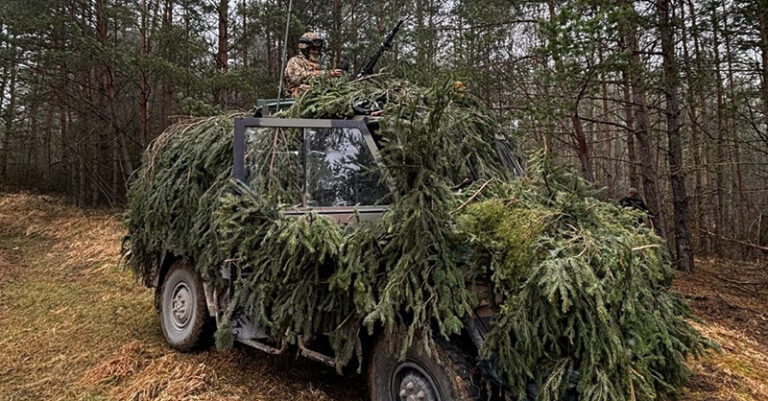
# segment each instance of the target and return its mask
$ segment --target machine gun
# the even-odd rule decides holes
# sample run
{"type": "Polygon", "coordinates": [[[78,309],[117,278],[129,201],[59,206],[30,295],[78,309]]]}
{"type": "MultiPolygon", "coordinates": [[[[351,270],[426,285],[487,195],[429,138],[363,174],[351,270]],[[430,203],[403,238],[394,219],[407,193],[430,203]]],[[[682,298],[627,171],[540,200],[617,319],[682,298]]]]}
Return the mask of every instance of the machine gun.
{"type": "Polygon", "coordinates": [[[399,19],[396,25],[389,33],[383,42],[379,47],[375,53],[370,57],[364,66],[354,77],[354,79],[358,79],[364,76],[372,74],[375,66],[382,55],[383,55],[384,51],[391,48],[394,37],[397,33],[400,27],[404,21],[403,19],[399,19]]]}

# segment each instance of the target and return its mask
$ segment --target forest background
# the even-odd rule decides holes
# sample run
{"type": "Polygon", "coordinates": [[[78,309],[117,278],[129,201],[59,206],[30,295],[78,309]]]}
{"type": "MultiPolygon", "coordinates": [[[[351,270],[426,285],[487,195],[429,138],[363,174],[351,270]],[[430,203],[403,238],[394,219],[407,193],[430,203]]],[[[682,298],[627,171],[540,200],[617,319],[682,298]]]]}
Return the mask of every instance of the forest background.
{"type": "Polygon", "coordinates": [[[586,180],[603,189],[603,200],[616,201],[631,187],[638,187],[650,209],[654,228],[667,239],[678,268],[691,271],[694,254],[746,258],[763,258],[768,246],[768,1],[618,0],[527,1],[425,0],[293,0],[288,42],[283,41],[289,0],[4,0],[0,10],[0,188],[61,192],[79,206],[122,205],[128,183],[137,169],[143,149],[168,126],[181,118],[251,109],[258,98],[276,98],[284,47],[291,58],[302,33],[313,30],[327,39],[323,64],[330,69],[349,59],[354,71],[361,67],[400,17],[406,21],[393,46],[376,67],[419,84],[429,84],[435,77],[452,76],[487,103],[517,140],[522,155],[542,148],[563,164],[573,165],[586,180]]]}

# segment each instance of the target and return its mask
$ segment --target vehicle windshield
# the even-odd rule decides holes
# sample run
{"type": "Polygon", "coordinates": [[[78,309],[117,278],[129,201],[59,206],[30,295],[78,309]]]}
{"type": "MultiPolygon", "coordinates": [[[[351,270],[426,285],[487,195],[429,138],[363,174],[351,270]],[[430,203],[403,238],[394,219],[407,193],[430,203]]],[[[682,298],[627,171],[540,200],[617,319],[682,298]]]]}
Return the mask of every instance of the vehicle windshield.
{"type": "MultiPolygon", "coordinates": [[[[293,127],[246,127],[243,140],[242,176],[237,177],[255,192],[272,202],[290,207],[341,207],[385,205],[393,201],[392,192],[381,178],[384,176],[378,153],[376,131],[350,125],[341,127],[330,126],[309,128],[293,127]]],[[[503,137],[497,137],[493,144],[498,163],[509,173],[509,177],[519,177],[523,171],[519,160],[503,137]]],[[[446,171],[454,182],[454,190],[460,190],[484,175],[473,164],[473,158],[468,156],[464,165],[446,171]]]]}
{"type": "Polygon", "coordinates": [[[374,153],[366,142],[365,134],[357,127],[301,128],[261,127],[248,129],[245,136],[245,184],[261,195],[275,202],[296,207],[339,207],[377,205],[387,202],[389,191],[381,181],[381,172],[374,153]]]}
{"type": "Polygon", "coordinates": [[[306,192],[309,206],[336,206],[377,205],[389,191],[381,182],[381,174],[373,154],[366,144],[362,132],[356,128],[325,128],[321,129],[305,129],[306,163],[306,192]]]}
{"type": "Polygon", "coordinates": [[[496,152],[501,162],[504,166],[511,174],[514,177],[520,177],[523,173],[523,168],[518,157],[512,151],[506,139],[500,138],[496,138],[495,143],[496,152]]]}

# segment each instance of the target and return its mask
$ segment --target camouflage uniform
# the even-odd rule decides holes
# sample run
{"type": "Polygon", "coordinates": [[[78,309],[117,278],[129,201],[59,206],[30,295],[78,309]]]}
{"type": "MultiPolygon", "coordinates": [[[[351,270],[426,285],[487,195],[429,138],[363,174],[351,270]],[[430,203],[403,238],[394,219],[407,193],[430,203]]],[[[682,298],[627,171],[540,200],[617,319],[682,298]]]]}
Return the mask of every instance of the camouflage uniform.
{"type": "Polygon", "coordinates": [[[299,54],[291,58],[288,62],[285,68],[285,81],[286,95],[296,98],[311,87],[307,84],[311,78],[326,72],[320,68],[318,64],[312,61],[302,53],[299,54]]]}

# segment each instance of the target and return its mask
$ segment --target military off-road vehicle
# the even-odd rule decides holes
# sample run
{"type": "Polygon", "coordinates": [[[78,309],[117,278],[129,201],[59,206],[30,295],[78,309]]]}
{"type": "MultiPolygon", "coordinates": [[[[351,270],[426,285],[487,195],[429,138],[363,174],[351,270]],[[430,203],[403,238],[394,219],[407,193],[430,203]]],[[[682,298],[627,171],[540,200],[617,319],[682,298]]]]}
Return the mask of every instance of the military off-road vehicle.
{"type": "MultiPolygon", "coordinates": [[[[267,165],[278,159],[296,167],[280,173],[299,183],[290,197],[295,203],[282,208],[285,215],[304,219],[314,213],[330,217],[340,224],[355,224],[362,220],[377,220],[388,209],[392,199],[386,181],[381,179],[383,166],[380,159],[377,133],[379,119],[368,115],[346,120],[267,118],[240,118],[235,120],[233,155],[233,177],[247,190],[254,191],[267,165]],[[298,148],[273,153],[266,144],[283,130],[300,131],[304,138],[298,148]]],[[[362,339],[371,399],[375,401],[432,401],[473,400],[482,398],[478,379],[481,374],[497,383],[501,382],[497,371],[489,362],[477,367],[475,359],[484,339],[491,315],[489,307],[481,305],[472,317],[465,320],[463,334],[448,341],[436,339],[436,353],[428,355],[423,344],[414,343],[402,360],[396,352],[403,334],[375,333],[362,339]]],[[[160,254],[151,285],[156,288],[156,303],[164,336],[170,346],[181,351],[189,351],[210,339],[210,328],[219,323],[232,295],[234,272],[222,262],[221,276],[230,283],[223,287],[201,280],[186,255],[160,254]]],[[[236,314],[232,318],[235,341],[272,354],[281,354],[291,348],[286,343],[270,337],[265,329],[236,314]]],[[[336,363],[324,338],[298,338],[298,354],[331,366],[336,363]]],[[[514,174],[521,173],[521,167],[506,141],[499,138],[494,145],[500,162],[514,174]]],[[[470,175],[457,184],[457,188],[473,180],[470,175]]],[[[264,116],[269,113],[268,105],[264,107],[264,116]]]]}

